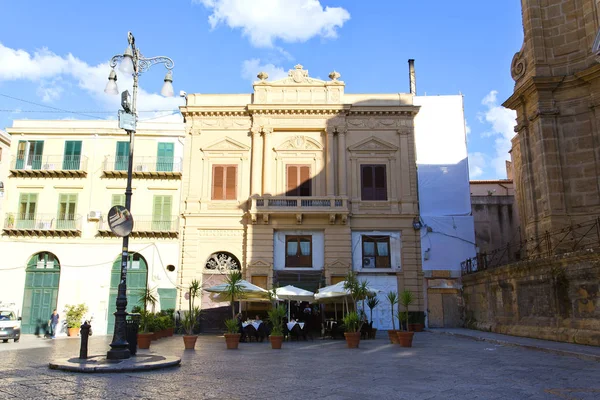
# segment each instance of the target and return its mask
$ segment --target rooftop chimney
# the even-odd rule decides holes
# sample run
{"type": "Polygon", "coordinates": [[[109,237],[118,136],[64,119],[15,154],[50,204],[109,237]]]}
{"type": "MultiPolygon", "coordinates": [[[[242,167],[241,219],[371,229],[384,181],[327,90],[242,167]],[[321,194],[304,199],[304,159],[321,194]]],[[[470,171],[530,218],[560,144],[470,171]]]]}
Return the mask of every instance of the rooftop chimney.
{"type": "Polygon", "coordinates": [[[409,76],[410,90],[410,94],[415,95],[416,95],[416,80],[414,64],[414,59],[410,59],[408,60],[409,68],[409,76]]]}

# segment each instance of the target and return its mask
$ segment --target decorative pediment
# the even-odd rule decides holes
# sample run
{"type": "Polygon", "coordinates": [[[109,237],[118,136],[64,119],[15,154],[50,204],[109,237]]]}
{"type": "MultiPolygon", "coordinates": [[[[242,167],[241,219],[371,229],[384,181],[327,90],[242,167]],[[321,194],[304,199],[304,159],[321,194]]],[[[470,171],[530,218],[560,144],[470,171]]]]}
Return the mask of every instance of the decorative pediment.
{"type": "Polygon", "coordinates": [[[290,138],[275,149],[278,151],[292,150],[290,151],[307,150],[323,150],[323,146],[317,141],[311,138],[306,136],[299,135],[290,138]]]}
{"type": "Polygon", "coordinates": [[[228,137],[227,137],[202,149],[201,150],[205,152],[210,151],[249,151],[250,147],[242,143],[228,137]]]}
{"type": "Polygon", "coordinates": [[[259,259],[260,260],[255,260],[248,264],[249,267],[271,267],[271,264],[259,259]]]}
{"type": "Polygon", "coordinates": [[[327,265],[328,268],[346,268],[350,265],[350,261],[345,261],[345,262],[339,259],[335,259],[334,261],[328,264],[327,265]]]}
{"type": "Polygon", "coordinates": [[[347,148],[352,152],[368,152],[391,153],[396,152],[399,148],[395,145],[374,136],[371,136],[347,148]]]}

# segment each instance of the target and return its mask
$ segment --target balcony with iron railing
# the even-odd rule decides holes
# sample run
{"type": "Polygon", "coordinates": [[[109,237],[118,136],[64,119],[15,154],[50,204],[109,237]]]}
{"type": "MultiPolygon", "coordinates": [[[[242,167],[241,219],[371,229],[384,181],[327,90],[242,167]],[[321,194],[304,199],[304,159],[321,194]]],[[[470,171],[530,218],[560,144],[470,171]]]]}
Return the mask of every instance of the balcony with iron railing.
{"type": "Polygon", "coordinates": [[[269,215],[280,215],[282,216],[291,215],[295,216],[297,224],[301,224],[303,215],[323,215],[328,217],[330,223],[334,224],[337,217],[341,217],[341,222],[345,224],[349,213],[348,200],[346,197],[328,197],[310,196],[302,197],[280,196],[262,196],[252,198],[250,212],[253,223],[256,223],[259,215],[262,215],[263,220],[268,221],[269,215]]]}
{"type": "Polygon", "coordinates": [[[87,174],[87,165],[88,159],[86,156],[68,155],[45,155],[40,156],[34,156],[22,157],[16,156],[12,158],[9,170],[13,176],[28,177],[85,177],[87,174]]]}
{"type": "Polygon", "coordinates": [[[3,230],[5,234],[15,236],[53,236],[76,237],[81,236],[81,223],[82,219],[80,215],[73,214],[69,215],[45,214],[40,214],[28,213],[24,214],[14,213],[7,213],[4,221],[3,230]]]}
{"type": "MultiPolygon", "coordinates": [[[[178,216],[163,217],[147,216],[142,215],[138,216],[134,215],[133,218],[134,222],[133,226],[133,230],[130,236],[135,237],[173,238],[177,238],[179,231],[179,220],[178,216]]],[[[102,220],[99,224],[98,235],[102,237],[113,237],[115,236],[110,229],[107,221],[102,220]]]]}
{"type": "MultiPolygon", "coordinates": [[[[176,179],[180,179],[182,174],[182,159],[169,157],[142,157],[133,157],[133,169],[132,173],[134,178],[176,179]]],[[[129,156],[117,156],[115,157],[106,157],[103,164],[103,174],[107,177],[122,178],[127,177],[128,163],[129,156]]]]}

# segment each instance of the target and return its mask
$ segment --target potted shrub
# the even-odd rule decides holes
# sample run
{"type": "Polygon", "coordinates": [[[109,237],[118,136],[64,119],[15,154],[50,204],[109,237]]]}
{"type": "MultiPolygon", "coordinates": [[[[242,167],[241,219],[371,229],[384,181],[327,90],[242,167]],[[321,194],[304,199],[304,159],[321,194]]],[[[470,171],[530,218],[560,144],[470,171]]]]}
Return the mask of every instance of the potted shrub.
{"type": "Polygon", "coordinates": [[[409,331],[419,332],[423,332],[424,328],[424,323],[425,313],[417,312],[419,313],[415,313],[409,314],[409,318],[413,321],[416,321],[412,323],[408,324],[409,331]]]}
{"type": "Polygon", "coordinates": [[[172,309],[168,309],[164,311],[164,312],[168,318],[167,327],[167,336],[171,337],[172,336],[174,335],[175,323],[174,315],[176,310],[172,309]]]}
{"type": "Polygon", "coordinates": [[[286,315],[286,311],[284,307],[274,307],[268,311],[268,318],[272,325],[272,329],[271,333],[269,337],[271,343],[272,349],[281,349],[284,337],[283,334],[283,329],[284,319],[286,315]]]}
{"type": "Polygon", "coordinates": [[[235,304],[236,300],[244,293],[244,289],[242,285],[242,275],[240,271],[232,271],[226,276],[225,283],[225,296],[230,299],[232,314],[232,319],[235,319],[235,304]]]}
{"type": "Polygon", "coordinates": [[[399,342],[397,334],[397,330],[395,328],[395,318],[394,305],[398,304],[398,296],[395,291],[391,291],[387,293],[386,297],[391,307],[392,330],[388,330],[388,336],[392,344],[398,344],[399,342]]]}
{"type": "Polygon", "coordinates": [[[413,302],[413,296],[411,290],[403,290],[400,295],[400,304],[405,308],[403,313],[398,309],[399,322],[401,317],[405,323],[406,331],[398,331],[397,334],[399,342],[402,347],[412,347],[412,343],[414,332],[408,331],[408,308],[413,302]]]}
{"type": "Polygon", "coordinates": [[[79,330],[81,326],[81,322],[88,310],[87,306],[84,304],[79,304],[77,305],[66,305],[65,310],[66,322],[68,330],[68,334],[70,337],[74,337],[78,336],[79,330]]]}
{"type": "Polygon", "coordinates": [[[14,226],[15,219],[14,214],[10,213],[8,213],[6,219],[7,217],[7,228],[13,228],[14,226]]]}
{"type": "MultiPolygon", "coordinates": [[[[373,323],[373,315],[372,317],[373,309],[376,308],[378,304],[379,305],[380,301],[376,295],[372,294],[371,294],[367,296],[367,306],[369,307],[370,311],[370,321],[372,325],[373,323]]],[[[370,337],[374,339],[376,335],[377,328],[372,328],[370,335],[370,337]]]]}
{"type": "Polygon", "coordinates": [[[145,310],[140,310],[140,326],[139,331],[137,335],[137,343],[139,349],[149,349],[153,335],[151,331],[151,327],[154,322],[154,314],[151,313],[145,310]]]}
{"type": "Polygon", "coordinates": [[[358,314],[355,312],[349,312],[344,316],[343,321],[345,331],[344,335],[347,343],[347,348],[358,348],[360,340],[360,320],[358,314]]]}
{"type": "Polygon", "coordinates": [[[238,331],[238,322],[236,318],[230,319],[225,320],[226,329],[226,333],[224,334],[226,342],[227,349],[238,349],[240,339],[241,335],[238,331]]]}
{"type": "Polygon", "coordinates": [[[194,334],[194,330],[200,311],[199,307],[194,306],[195,298],[199,296],[200,292],[200,284],[198,280],[193,280],[188,288],[189,296],[188,302],[189,310],[185,315],[182,322],[185,333],[183,337],[184,345],[185,349],[194,349],[198,336],[194,334]]]}
{"type": "Polygon", "coordinates": [[[146,319],[145,333],[151,333],[151,339],[156,341],[159,337],[158,332],[158,322],[156,317],[154,314],[156,304],[158,300],[155,293],[154,289],[147,288],[138,290],[138,304],[141,309],[140,315],[142,311],[147,311],[149,305],[152,311],[151,312],[152,316],[148,315],[146,319]]]}

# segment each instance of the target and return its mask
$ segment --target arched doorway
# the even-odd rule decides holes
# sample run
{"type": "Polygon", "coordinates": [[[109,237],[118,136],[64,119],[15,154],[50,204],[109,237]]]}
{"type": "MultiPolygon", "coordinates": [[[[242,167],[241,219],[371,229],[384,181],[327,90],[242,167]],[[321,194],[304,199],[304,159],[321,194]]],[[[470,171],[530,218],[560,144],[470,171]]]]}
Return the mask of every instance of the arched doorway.
{"type": "Polygon", "coordinates": [[[57,257],[53,254],[49,252],[40,252],[32,256],[27,263],[26,274],[22,312],[22,333],[27,334],[38,334],[42,333],[46,330],[48,321],[52,311],[56,308],[59,288],[60,272],[60,263],[57,257]]]}
{"type": "MultiPolygon", "coordinates": [[[[132,308],[139,305],[140,291],[147,289],[147,263],[143,256],[138,253],[133,253],[129,255],[129,260],[127,268],[127,311],[130,312],[132,308]]],[[[107,334],[111,335],[114,331],[114,325],[115,321],[114,314],[116,310],[116,300],[118,292],[118,286],[120,281],[121,267],[121,255],[113,263],[111,274],[111,283],[109,295],[108,323],[107,328],[107,334]]]]}
{"type": "MultiPolygon", "coordinates": [[[[203,283],[203,289],[220,284],[224,282],[226,275],[232,271],[241,270],[241,264],[238,258],[234,254],[224,251],[220,251],[211,254],[205,262],[202,281],[203,283]]],[[[223,327],[223,321],[231,317],[231,309],[229,303],[222,303],[214,302],[210,297],[210,293],[202,291],[202,307],[203,311],[202,324],[202,331],[206,332],[215,331],[222,331],[223,327]]]]}

